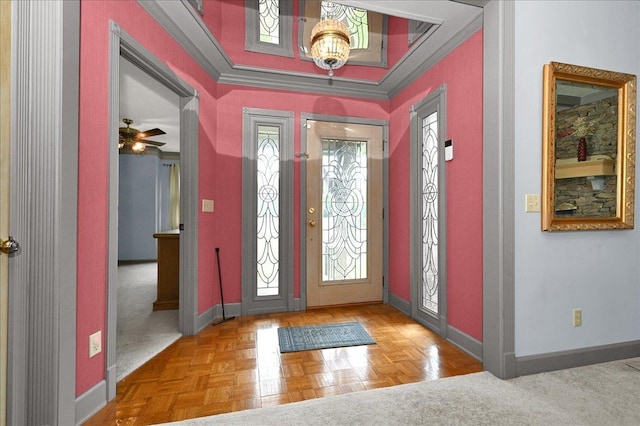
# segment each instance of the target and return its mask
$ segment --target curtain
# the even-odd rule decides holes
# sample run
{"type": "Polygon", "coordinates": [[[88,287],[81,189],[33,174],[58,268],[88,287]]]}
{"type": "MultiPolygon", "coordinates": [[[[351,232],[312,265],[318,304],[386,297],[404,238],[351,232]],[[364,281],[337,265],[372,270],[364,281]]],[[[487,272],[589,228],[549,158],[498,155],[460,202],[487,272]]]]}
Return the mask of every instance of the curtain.
{"type": "Polygon", "coordinates": [[[180,219],[180,164],[170,164],[170,176],[169,199],[169,229],[176,229],[179,227],[180,219]]]}

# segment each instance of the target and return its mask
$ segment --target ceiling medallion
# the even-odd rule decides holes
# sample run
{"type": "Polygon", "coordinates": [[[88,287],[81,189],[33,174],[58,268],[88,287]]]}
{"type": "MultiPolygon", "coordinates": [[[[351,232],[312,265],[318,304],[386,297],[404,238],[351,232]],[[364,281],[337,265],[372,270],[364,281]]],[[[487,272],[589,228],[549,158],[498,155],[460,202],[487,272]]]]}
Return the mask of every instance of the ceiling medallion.
{"type": "Polygon", "coordinates": [[[347,62],[350,51],[350,40],[349,31],[346,25],[342,22],[333,18],[328,18],[317,23],[312,30],[311,35],[311,56],[315,64],[320,68],[328,71],[329,77],[333,76],[333,70],[340,68],[347,62]]]}

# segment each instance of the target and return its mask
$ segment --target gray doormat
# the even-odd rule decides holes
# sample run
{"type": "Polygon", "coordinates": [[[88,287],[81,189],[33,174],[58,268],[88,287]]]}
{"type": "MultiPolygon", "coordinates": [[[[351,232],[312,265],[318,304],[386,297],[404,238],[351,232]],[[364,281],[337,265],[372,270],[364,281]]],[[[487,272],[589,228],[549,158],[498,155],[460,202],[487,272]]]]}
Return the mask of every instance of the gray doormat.
{"type": "Polygon", "coordinates": [[[281,353],[320,349],[375,344],[375,342],[361,325],[357,322],[316,325],[278,328],[278,334],[280,349],[281,353]]]}

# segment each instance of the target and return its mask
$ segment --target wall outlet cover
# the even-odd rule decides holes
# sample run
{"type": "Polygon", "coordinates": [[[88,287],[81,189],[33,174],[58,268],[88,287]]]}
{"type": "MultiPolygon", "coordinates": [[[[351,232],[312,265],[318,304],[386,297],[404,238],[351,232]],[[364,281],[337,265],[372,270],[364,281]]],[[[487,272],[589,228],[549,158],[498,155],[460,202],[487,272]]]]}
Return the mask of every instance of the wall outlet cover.
{"type": "Polygon", "coordinates": [[[101,352],[101,345],[102,341],[101,336],[101,331],[99,331],[89,336],[89,356],[90,358],[96,355],[101,352]]]}

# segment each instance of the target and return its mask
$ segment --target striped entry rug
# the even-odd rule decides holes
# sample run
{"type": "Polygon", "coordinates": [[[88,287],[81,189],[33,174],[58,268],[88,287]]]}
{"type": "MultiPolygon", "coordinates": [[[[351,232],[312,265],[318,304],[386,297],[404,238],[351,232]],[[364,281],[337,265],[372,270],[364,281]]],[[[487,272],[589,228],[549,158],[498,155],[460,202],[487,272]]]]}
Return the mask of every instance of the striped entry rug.
{"type": "Polygon", "coordinates": [[[280,349],[281,353],[320,349],[365,345],[375,344],[375,342],[361,325],[357,322],[352,322],[348,323],[326,324],[317,325],[289,327],[278,328],[278,334],[280,349]]]}

